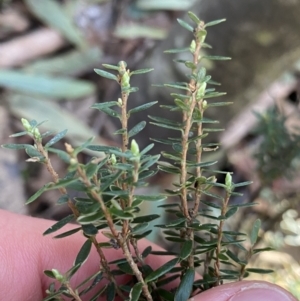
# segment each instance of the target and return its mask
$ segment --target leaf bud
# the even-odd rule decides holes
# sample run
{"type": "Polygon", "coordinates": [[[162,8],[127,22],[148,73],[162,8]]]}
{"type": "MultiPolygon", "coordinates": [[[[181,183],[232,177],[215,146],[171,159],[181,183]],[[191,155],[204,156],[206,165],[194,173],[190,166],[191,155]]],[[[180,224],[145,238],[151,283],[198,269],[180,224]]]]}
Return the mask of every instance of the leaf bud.
{"type": "Polygon", "coordinates": [[[204,97],[207,84],[208,83],[204,82],[199,86],[197,93],[197,99],[202,99],[204,97]]]}
{"type": "Polygon", "coordinates": [[[34,138],[37,140],[41,140],[42,138],[40,132],[38,128],[34,128],[33,131],[34,138]]]}
{"type": "Polygon", "coordinates": [[[136,141],[134,140],[136,139],[132,139],[131,144],[131,151],[134,156],[138,157],[140,154],[139,147],[136,141]]]}
{"type": "Polygon", "coordinates": [[[111,159],[111,164],[114,165],[117,163],[117,160],[115,155],[113,154],[111,154],[110,161],[111,159]]]}
{"type": "Polygon", "coordinates": [[[225,178],[225,181],[226,191],[230,193],[232,190],[232,177],[230,173],[228,171],[225,178]]]}
{"type": "Polygon", "coordinates": [[[118,98],[118,102],[119,106],[122,106],[123,103],[121,98],[118,98]]]}
{"type": "Polygon", "coordinates": [[[52,270],[53,275],[57,281],[58,280],[59,282],[63,282],[64,280],[64,278],[62,274],[56,269],[52,269],[51,272],[52,270]]]}
{"type": "Polygon", "coordinates": [[[130,86],[130,77],[128,73],[129,72],[126,72],[122,75],[121,80],[121,87],[124,88],[129,88],[130,86]]]}
{"type": "Polygon", "coordinates": [[[196,48],[196,44],[195,40],[192,40],[191,45],[190,43],[190,48],[189,49],[192,54],[195,52],[196,48]]]}
{"type": "Polygon", "coordinates": [[[23,118],[21,120],[23,126],[26,131],[30,132],[32,131],[32,127],[27,119],[23,118]]]}
{"type": "Polygon", "coordinates": [[[207,105],[208,105],[206,100],[205,99],[202,103],[202,107],[204,111],[207,107],[207,105]]]}

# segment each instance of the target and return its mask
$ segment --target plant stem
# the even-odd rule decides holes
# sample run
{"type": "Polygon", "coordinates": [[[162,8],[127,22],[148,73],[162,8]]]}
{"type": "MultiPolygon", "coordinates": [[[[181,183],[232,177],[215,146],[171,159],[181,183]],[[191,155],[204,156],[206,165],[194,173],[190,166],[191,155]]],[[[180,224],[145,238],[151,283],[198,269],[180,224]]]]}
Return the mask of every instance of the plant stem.
{"type": "MultiPolygon", "coordinates": [[[[221,252],[222,246],[222,242],[223,232],[222,232],[224,224],[224,220],[220,220],[219,227],[218,225],[217,243],[216,252],[215,250],[216,256],[216,260],[214,265],[215,267],[215,273],[218,279],[216,283],[217,286],[220,285],[220,262],[219,255],[221,252]]],[[[227,210],[228,204],[230,198],[230,194],[227,190],[226,193],[225,197],[223,201],[221,212],[220,216],[225,216],[227,210]]]]}

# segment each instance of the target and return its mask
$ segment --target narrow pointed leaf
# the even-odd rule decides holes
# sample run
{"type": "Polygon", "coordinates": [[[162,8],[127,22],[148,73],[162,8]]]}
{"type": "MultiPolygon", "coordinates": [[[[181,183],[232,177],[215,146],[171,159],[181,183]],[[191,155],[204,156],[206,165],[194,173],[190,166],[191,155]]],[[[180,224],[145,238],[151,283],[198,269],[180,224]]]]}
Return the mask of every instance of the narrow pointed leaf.
{"type": "Polygon", "coordinates": [[[79,231],[81,230],[81,227],[80,227],[73,229],[58,235],[57,235],[52,238],[56,238],[57,239],[66,237],[78,232],[79,231]]]}
{"type": "Polygon", "coordinates": [[[201,58],[205,58],[211,60],[231,60],[231,57],[217,56],[210,56],[206,55],[201,58]]]}
{"type": "Polygon", "coordinates": [[[130,72],[130,75],[142,74],[150,72],[154,70],[153,68],[149,68],[145,69],[141,69],[130,72]]]}
{"type": "Polygon", "coordinates": [[[160,215],[156,214],[151,214],[153,215],[149,215],[141,216],[137,217],[132,220],[132,224],[133,223],[149,222],[156,219],[160,217],[160,215]]]}
{"type": "Polygon", "coordinates": [[[198,25],[201,21],[193,12],[189,11],[188,14],[189,18],[193,21],[198,25]]]}
{"type": "Polygon", "coordinates": [[[189,268],[186,272],[181,280],[180,284],[175,294],[175,296],[174,301],[179,301],[188,300],[188,299],[190,296],[192,291],[195,274],[195,270],[191,268],[189,268]]]}
{"type": "Polygon", "coordinates": [[[175,49],[173,49],[165,50],[164,53],[175,53],[188,52],[189,50],[188,46],[187,48],[175,49]]]}
{"type": "Polygon", "coordinates": [[[188,240],[184,242],[181,248],[180,254],[180,258],[182,259],[186,259],[192,252],[193,248],[193,242],[190,240],[188,240]]]}
{"type": "Polygon", "coordinates": [[[117,76],[106,71],[99,69],[94,69],[95,72],[99,75],[105,78],[113,80],[118,81],[118,80],[117,76]]]}
{"type": "Polygon", "coordinates": [[[226,219],[227,219],[233,215],[238,211],[238,207],[233,207],[231,208],[227,211],[225,215],[226,219]]]}
{"type": "Polygon", "coordinates": [[[105,300],[110,301],[114,301],[115,299],[116,289],[115,284],[111,282],[111,283],[108,284],[106,291],[106,297],[107,299],[105,300]]]}
{"type": "Polygon", "coordinates": [[[56,135],[48,142],[46,143],[45,148],[47,148],[51,146],[60,140],[66,135],[67,131],[67,129],[65,130],[60,132],[56,135]]]}
{"type": "Polygon", "coordinates": [[[246,268],[245,270],[248,272],[252,273],[265,274],[273,273],[275,271],[271,269],[267,269],[251,268],[246,268]]]}
{"type": "Polygon", "coordinates": [[[9,143],[7,144],[2,144],[1,147],[11,149],[25,149],[33,145],[29,144],[19,144],[9,143]]]}
{"type": "Polygon", "coordinates": [[[139,282],[135,284],[132,288],[129,295],[130,301],[138,301],[142,291],[143,284],[139,282]]]}
{"type": "Polygon", "coordinates": [[[27,205],[28,204],[32,203],[34,201],[42,194],[46,191],[48,190],[49,184],[46,184],[27,200],[25,204],[27,205]]]}
{"type": "Polygon", "coordinates": [[[70,215],[69,215],[64,218],[53,225],[44,232],[43,235],[47,235],[56,231],[60,229],[74,219],[74,215],[72,214],[70,215]]]}
{"type": "Polygon", "coordinates": [[[251,244],[252,246],[256,243],[258,236],[259,231],[261,227],[261,220],[259,219],[258,218],[255,222],[251,231],[250,238],[251,244]]]}
{"type": "Polygon", "coordinates": [[[75,266],[79,264],[81,265],[82,264],[86,261],[90,253],[92,245],[92,241],[89,239],[88,238],[81,248],[75,260],[74,265],[75,266]]]}
{"type": "Polygon", "coordinates": [[[154,271],[145,278],[145,282],[148,283],[148,282],[153,281],[157,279],[161,276],[164,275],[170,271],[179,261],[179,259],[178,258],[174,258],[166,263],[156,270],[154,271]]]}
{"type": "Polygon", "coordinates": [[[221,19],[209,22],[205,24],[205,27],[213,26],[221,23],[226,21],[225,17],[224,19],[221,19]]]}
{"type": "Polygon", "coordinates": [[[102,108],[110,107],[118,105],[118,102],[114,101],[109,101],[111,102],[96,103],[91,106],[91,108],[96,108],[94,109],[102,110],[102,108]]]}
{"type": "Polygon", "coordinates": [[[194,28],[190,25],[184,21],[180,19],[177,19],[178,23],[184,28],[191,32],[195,31],[194,30],[194,28]]]}
{"type": "Polygon", "coordinates": [[[159,101],[152,101],[154,102],[150,102],[134,108],[128,111],[128,114],[130,114],[142,111],[147,109],[156,104],[159,101]]]}
{"type": "Polygon", "coordinates": [[[129,138],[132,137],[137,134],[145,128],[146,124],[146,122],[144,121],[139,122],[137,125],[136,125],[128,132],[128,136],[129,138]]]}
{"type": "Polygon", "coordinates": [[[108,64],[102,64],[102,66],[108,69],[110,69],[118,71],[119,70],[119,66],[112,65],[108,64]]]}

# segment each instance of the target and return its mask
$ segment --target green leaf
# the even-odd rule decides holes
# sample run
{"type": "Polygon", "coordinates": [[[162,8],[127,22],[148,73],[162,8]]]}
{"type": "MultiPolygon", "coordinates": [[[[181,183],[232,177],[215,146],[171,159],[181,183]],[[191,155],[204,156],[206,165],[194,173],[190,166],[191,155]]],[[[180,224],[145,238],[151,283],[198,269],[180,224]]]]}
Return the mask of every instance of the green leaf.
{"type": "Polygon", "coordinates": [[[134,195],[134,198],[143,200],[144,201],[152,201],[157,202],[162,201],[166,199],[166,196],[162,195],[134,195]]]}
{"type": "Polygon", "coordinates": [[[75,273],[80,269],[81,265],[80,263],[76,265],[75,265],[65,273],[67,281],[68,280],[70,280],[75,273]]]}
{"type": "Polygon", "coordinates": [[[116,173],[106,181],[102,184],[100,188],[102,192],[106,192],[104,191],[111,185],[120,177],[123,172],[124,171],[120,170],[116,173]]]}
{"type": "Polygon", "coordinates": [[[38,0],[25,0],[27,7],[40,19],[47,25],[51,28],[55,29],[64,36],[67,40],[81,48],[87,45],[82,35],[79,30],[76,26],[74,22],[73,17],[69,16],[66,12],[64,6],[57,1],[49,0],[40,1],[38,0]]]}
{"type": "Polygon", "coordinates": [[[66,204],[68,202],[69,198],[70,198],[68,194],[63,194],[65,195],[61,195],[57,201],[57,204],[66,204]]]}
{"type": "Polygon", "coordinates": [[[60,159],[64,162],[68,164],[70,163],[71,156],[70,158],[70,156],[67,152],[53,148],[48,148],[48,151],[53,153],[57,154],[60,159]]]}
{"type": "Polygon", "coordinates": [[[204,58],[211,60],[231,60],[231,59],[230,57],[218,56],[210,56],[206,55],[201,57],[204,58]]]}
{"type": "Polygon", "coordinates": [[[77,256],[73,265],[75,266],[79,264],[82,265],[87,259],[90,253],[92,245],[92,241],[89,239],[88,238],[81,248],[77,256]]]}
{"type": "Polygon", "coordinates": [[[218,97],[223,96],[227,94],[226,92],[210,92],[212,93],[208,93],[203,96],[204,99],[206,99],[218,97]]]}
{"type": "Polygon", "coordinates": [[[71,179],[66,179],[60,180],[56,183],[51,183],[47,189],[48,190],[52,190],[64,187],[66,187],[71,184],[74,183],[75,183],[79,180],[75,178],[76,179],[69,178],[71,179]]]}
{"type": "Polygon", "coordinates": [[[142,121],[140,122],[131,129],[128,133],[128,138],[135,136],[137,134],[145,128],[146,124],[146,122],[144,121],[142,121]]]}
{"type": "Polygon", "coordinates": [[[271,269],[267,269],[251,268],[247,268],[244,270],[251,273],[266,274],[272,273],[275,271],[271,269]]]}
{"type": "Polygon", "coordinates": [[[108,284],[106,291],[106,295],[107,299],[105,300],[109,301],[113,301],[115,300],[116,288],[114,283],[112,282],[108,284]]]}
{"type": "Polygon", "coordinates": [[[124,212],[123,210],[120,210],[114,207],[113,207],[109,209],[109,212],[113,215],[114,215],[120,219],[123,220],[129,220],[134,218],[134,215],[133,214],[128,212],[124,212]]]}
{"type": "Polygon", "coordinates": [[[209,22],[205,24],[205,29],[207,27],[216,25],[226,21],[225,17],[224,19],[221,19],[209,22]]]}
{"type": "Polygon", "coordinates": [[[137,233],[141,231],[143,231],[148,228],[149,224],[149,223],[146,222],[144,223],[139,224],[132,228],[132,232],[133,234],[137,233]]]}
{"type": "Polygon", "coordinates": [[[115,75],[103,70],[99,69],[94,69],[95,72],[99,75],[105,78],[113,80],[118,81],[118,77],[115,75]]]}
{"type": "Polygon", "coordinates": [[[60,132],[56,135],[48,142],[46,143],[45,148],[47,148],[51,146],[60,140],[66,135],[67,131],[67,129],[64,129],[66,130],[60,132]]]}
{"type": "Polygon", "coordinates": [[[225,215],[226,219],[227,219],[233,215],[238,211],[238,207],[233,207],[231,208],[227,211],[225,215]]]}
{"type": "Polygon", "coordinates": [[[256,254],[262,252],[269,251],[273,251],[276,249],[269,247],[265,247],[267,248],[260,248],[254,249],[252,250],[253,254],[256,254]]]}
{"type": "Polygon", "coordinates": [[[211,107],[222,106],[232,105],[234,103],[232,102],[217,102],[213,103],[208,103],[207,107],[211,107]]]}
{"type": "Polygon", "coordinates": [[[179,218],[174,220],[170,222],[165,225],[167,227],[171,227],[179,225],[185,222],[186,220],[185,216],[184,218],[179,218]]]}
{"type": "Polygon", "coordinates": [[[83,224],[81,225],[89,224],[94,222],[98,222],[100,220],[104,217],[104,214],[100,209],[92,214],[84,215],[79,216],[77,219],[78,223],[83,224]]]}
{"type": "Polygon", "coordinates": [[[190,296],[192,291],[195,274],[195,270],[189,267],[181,280],[180,284],[175,294],[175,296],[174,301],[179,301],[188,300],[188,299],[190,296]]]}
{"type": "Polygon", "coordinates": [[[256,221],[254,223],[253,227],[251,231],[250,238],[251,244],[252,246],[256,243],[258,236],[259,231],[261,227],[261,221],[260,219],[256,219],[256,221]]]}
{"type": "Polygon", "coordinates": [[[184,28],[191,32],[195,31],[194,30],[194,28],[190,25],[184,21],[180,19],[177,19],[178,23],[184,28]]]}
{"type": "Polygon", "coordinates": [[[118,71],[119,70],[119,66],[112,65],[108,64],[102,64],[102,66],[108,69],[114,70],[118,71]]]}
{"type": "Polygon", "coordinates": [[[88,148],[87,149],[94,151],[100,152],[104,152],[109,153],[110,150],[114,150],[119,151],[121,150],[117,147],[101,145],[90,145],[86,147],[88,148]]]}
{"type": "Polygon", "coordinates": [[[153,247],[150,246],[146,247],[142,253],[142,257],[145,258],[152,252],[152,248],[153,247]]]}
{"type": "Polygon", "coordinates": [[[141,105],[130,110],[128,112],[129,116],[131,114],[145,110],[151,107],[157,103],[159,101],[154,101],[152,102],[151,102],[141,105]]]}
{"type": "Polygon", "coordinates": [[[130,301],[138,301],[142,291],[143,284],[140,282],[139,282],[135,284],[132,288],[129,295],[130,301]]]}
{"type": "Polygon", "coordinates": [[[92,224],[86,224],[82,225],[82,227],[83,233],[87,236],[93,236],[97,234],[98,233],[98,229],[92,224]]]}
{"type": "Polygon", "coordinates": [[[10,137],[18,137],[23,136],[28,134],[27,131],[23,131],[23,132],[16,133],[11,135],[8,136],[10,137]]]}
{"type": "Polygon", "coordinates": [[[26,93],[53,98],[76,99],[92,95],[95,91],[95,85],[87,81],[82,80],[78,80],[56,76],[50,77],[52,76],[44,75],[30,74],[23,71],[9,70],[0,70],[0,86],[6,88],[23,93],[26,93]]]}
{"type": "Polygon", "coordinates": [[[149,68],[145,69],[141,69],[130,72],[130,75],[142,74],[150,72],[154,70],[153,68],[149,68]]]}
{"type": "Polygon", "coordinates": [[[32,147],[32,145],[28,144],[4,144],[0,146],[3,148],[11,149],[16,150],[25,149],[29,147],[32,147]]]}
{"type": "Polygon", "coordinates": [[[185,85],[173,84],[164,84],[165,87],[168,87],[178,89],[189,91],[191,90],[185,85]]]}
{"type": "Polygon", "coordinates": [[[180,253],[180,257],[183,261],[185,259],[192,253],[193,249],[193,242],[190,240],[186,240],[188,241],[185,241],[181,247],[180,253]]]}
{"type": "Polygon", "coordinates": [[[106,114],[112,117],[118,118],[122,117],[121,116],[118,112],[114,110],[109,108],[110,107],[104,107],[100,109],[98,110],[100,110],[106,114]]]}
{"type": "Polygon", "coordinates": [[[145,282],[148,283],[148,282],[153,281],[157,279],[161,276],[164,275],[170,271],[179,261],[179,259],[178,258],[174,258],[166,263],[156,270],[154,271],[145,278],[145,282]]]}
{"type": "Polygon", "coordinates": [[[132,223],[136,223],[149,222],[154,220],[160,217],[160,215],[156,214],[152,214],[150,215],[140,216],[133,219],[132,222],[132,223]]]}
{"type": "Polygon", "coordinates": [[[96,108],[94,109],[103,110],[101,109],[114,106],[118,106],[118,102],[114,101],[109,101],[111,102],[96,103],[91,106],[91,108],[96,108]]]}
{"type": "Polygon", "coordinates": [[[197,26],[201,21],[193,12],[189,11],[188,14],[189,18],[196,23],[197,26]]]}
{"type": "Polygon", "coordinates": [[[253,181],[248,181],[244,182],[233,184],[233,188],[245,186],[247,186],[253,183],[253,181]]]}
{"type": "Polygon", "coordinates": [[[71,214],[67,216],[62,219],[53,225],[44,232],[43,235],[47,235],[52,233],[60,229],[74,219],[74,214],[71,214]]]}
{"type": "Polygon", "coordinates": [[[133,238],[134,238],[138,240],[148,236],[152,231],[153,230],[150,230],[146,231],[140,234],[133,234],[133,238]]]}
{"type": "Polygon", "coordinates": [[[42,162],[45,158],[34,146],[30,145],[31,146],[26,147],[25,151],[29,157],[33,158],[37,158],[42,162]]]}
{"type": "Polygon", "coordinates": [[[164,53],[178,53],[185,52],[189,52],[189,48],[187,47],[188,48],[174,49],[165,50],[164,53]]]}
{"type": "Polygon", "coordinates": [[[25,204],[27,205],[28,204],[32,203],[34,201],[42,194],[46,191],[48,190],[49,184],[46,184],[27,200],[25,204]]]}
{"type": "Polygon", "coordinates": [[[79,231],[81,230],[81,227],[77,228],[76,228],[63,233],[55,236],[52,238],[56,238],[57,239],[66,237],[78,232],[79,231]]]}

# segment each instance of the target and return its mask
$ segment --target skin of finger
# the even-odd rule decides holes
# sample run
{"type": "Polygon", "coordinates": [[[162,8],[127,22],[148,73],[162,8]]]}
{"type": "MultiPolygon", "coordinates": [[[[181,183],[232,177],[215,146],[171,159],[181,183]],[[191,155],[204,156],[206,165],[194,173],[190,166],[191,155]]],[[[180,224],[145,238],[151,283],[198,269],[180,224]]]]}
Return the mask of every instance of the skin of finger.
{"type": "MultiPolygon", "coordinates": [[[[50,283],[49,279],[43,274],[42,270],[56,268],[63,272],[67,271],[71,267],[78,252],[86,239],[79,233],[63,239],[53,239],[49,236],[42,236],[42,233],[51,226],[55,222],[46,220],[17,215],[6,211],[0,210],[0,281],[1,285],[0,296],[0,300],[7,300],[40,301],[44,296],[44,292],[50,283]]],[[[194,301],[212,300],[225,301],[236,301],[240,300],[247,301],[243,296],[249,297],[252,301],[253,295],[259,293],[265,296],[269,296],[272,291],[274,296],[269,300],[275,301],[280,300],[296,301],[297,300],[284,290],[274,285],[263,282],[245,281],[241,282],[226,284],[202,293],[198,296],[194,297],[194,301]],[[249,286],[249,290],[245,289],[249,286]]],[[[99,260],[98,256],[93,249],[88,260],[74,277],[74,283],[79,283],[84,279],[98,270],[99,268],[98,264],[99,260]]],[[[170,257],[158,256],[149,256],[146,261],[153,269],[157,269],[161,264],[170,259],[170,257]]],[[[123,256],[120,250],[108,249],[106,254],[108,261],[117,259],[123,256]]],[[[162,250],[159,247],[145,240],[140,243],[141,250],[150,245],[157,250],[162,250]]],[[[67,231],[75,226],[68,225],[63,228],[61,232],[67,231]]],[[[99,234],[98,240],[108,240],[99,234]]],[[[118,279],[120,282],[124,283],[125,279],[118,279]]]]}
{"type": "Polygon", "coordinates": [[[257,300],[270,301],[296,301],[298,300],[288,292],[282,288],[274,284],[269,283],[262,281],[242,281],[238,282],[230,283],[213,288],[198,295],[194,297],[189,299],[189,301],[211,301],[215,300],[222,301],[253,301],[257,300]]]}
{"type": "MultiPolygon", "coordinates": [[[[57,268],[62,274],[70,269],[79,251],[86,239],[81,233],[77,233],[71,236],[60,239],[54,239],[50,236],[42,236],[43,232],[56,222],[25,216],[14,214],[6,211],[0,210],[0,247],[0,282],[3,287],[0,291],[0,300],[7,300],[40,301],[45,295],[45,289],[47,289],[52,281],[44,275],[43,271],[48,269],[57,268]]],[[[86,278],[99,270],[99,257],[93,247],[91,253],[87,261],[74,276],[71,283],[73,287],[78,284],[86,278]]],[[[157,269],[161,263],[170,259],[170,256],[163,257],[149,256],[146,261],[153,269],[157,269]]],[[[121,250],[109,249],[103,249],[108,262],[123,257],[121,250]]],[[[157,250],[162,250],[162,249],[146,240],[142,240],[139,245],[142,250],[150,245],[157,250]]],[[[55,232],[55,235],[69,230],[75,227],[74,225],[67,225],[59,231],[55,232]]],[[[97,238],[99,242],[108,240],[103,235],[99,234],[97,238]]],[[[127,278],[121,277],[117,278],[118,283],[125,283],[127,278]]],[[[92,293],[85,297],[87,300],[92,293]]]]}

